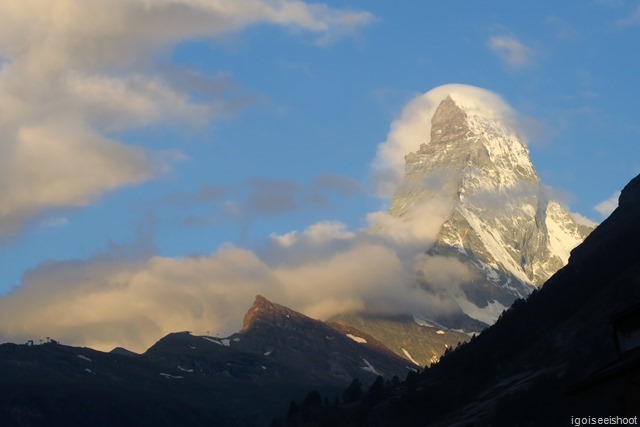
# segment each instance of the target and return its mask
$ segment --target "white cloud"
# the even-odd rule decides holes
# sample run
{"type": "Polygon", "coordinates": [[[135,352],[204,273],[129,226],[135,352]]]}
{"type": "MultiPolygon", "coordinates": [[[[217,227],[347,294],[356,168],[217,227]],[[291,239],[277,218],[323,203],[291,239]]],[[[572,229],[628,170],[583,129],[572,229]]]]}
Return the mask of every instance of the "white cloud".
{"type": "Polygon", "coordinates": [[[335,221],[323,221],[309,226],[304,232],[304,234],[312,243],[319,244],[331,241],[335,239],[349,239],[354,237],[354,233],[347,231],[347,228],[345,224],[335,221]]]}
{"type": "Polygon", "coordinates": [[[603,219],[608,217],[618,206],[618,199],[620,195],[620,191],[617,191],[609,198],[597,204],[593,209],[598,212],[603,219]]]}
{"type": "Polygon", "coordinates": [[[10,144],[4,144],[0,149],[3,154],[0,158],[0,192],[3,202],[0,208],[0,235],[12,232],[33,214],[43,208],[54,208],[86,205],[105,191],[149,179],[161,169],[161,164],[154,164],[152,158],[140,149],[123,145],[98,135],[76,123],[60,121],[54,123],[41,121],[37,124],[20,126],[10,144]]]}
{"type": "MultiPolygon", "coordinates": [[[[347,226],[343,223],[336,221],[322,221],[309,226],[302,232],[293,231],[280,235],[273,233],[269,236],[269,240],[274,244],[284,248],[290,248],[294,245],[298,245],[305,244],[313,247],[317,247],[326,243],[352,239],[356,234],[347,230],[347,226]]],[[[274,250],[273,246],[269,245],[267,251],[274,250]]]]}
{"type": "Polygon", "coordinates": [[[278,245],[282,247],[289,247],[296,243],[298,236],[298,231],[292,231],[281,235],[279,235],[276,233],[270,233],[269,239],[273,241],[278,245]]]}
{"type": "Polygon", "coordinates": [[[416,270],[421,273],[424,279],[423,283],[427,284],[431,290],[450,293],[455,297],[465,298],[463,293],[458,286],[473,279],[473,274],[468,265],[454,258],[438,256],[430,256],[426,254],[421,254],[415,257],[416,270]]]}
{"type": "Polygon", "coordinates": [[[373,21],[373,16],[366,12],[337,10],[322,4],[308,4],[299,0],[237,0],[230,2],[215,0],[77,0],[59,1],[37,0],[9,0],[0,2],[0,169],[0,236],[14,232],[33,216],[48,208],[81,206],[114,189],[152,179],[165,168],[172,155],[151,152],[125,145],[109,136],[115,132],[155,124],[178,123],[200,124],[222,115],[238,106],[215,93],[205,90],[205,101],[196,101],[188,95],[193,90],[179,80],[192,80],[193,73],[165,73],[154,64],[159,54],[185,40],[197,38],[214,38],[261,22],[294,30],[303,30],[316,34],[320,43],[324,43],[373,21]]]}
{"type": "Polygon", "coordinates": [[[73,112],[76,117],[82,117],[96,128],[108,131],[118,131],[134,127],[139,127],[164,120],[197,124],[205,122],[213,113],[212,106],[192,103],[185,94],[179,92],[168,86],[167,82],[159,78],[150,78],[140,75],[134,75],[124,78],[101,75],[85,76],[71,76],[67,78],[68,95],[76,99],[78,103],[77,110],[73,112]]]}
{"type": "Polygon", "coordinates": [[[417,96],[405,106],[399,118],[393,121],[386,140],[378,146],[377,155],[372,165],[377,194],[382,197],[391,197],[404,173],[405,155],[418,149],[421,143],[429,143],[431,136],[431,119],[437,107],[447,96],[451,96],[458,102],[464,104],[465,108],[472,110],[482,110],[483,115],[495,118],[512,128],[520,130],[522,121],[503,99],[488,90],[472,86],[460,84],[447,84],[435,88],[421,95],[417,96]]]}
{"type": "Polygon", "coordinates": [[[226,335],[240,329],[243,316],[257,293],[300,310],[311,316],[323,318],[337,313],[371,307],[392,310],[417,300],[411,297],[402,263],[391,248],[380,245],[362,243],[350,247],[342,252],[332,253],[292,265],[268,265],[253,253],[230,246],[209,255],[178,259],[155,257],[134,262],[102,256],[84,261],[45,263],[25,275],[22,285],[7,296],[0,298],[0,332],[6,339],[17,341],[51,335],[66,344],[85,345],[105,350],[121,345],[141,352],[166,333],[179,330],[205,331],[210,329],[226,335]]]}
{"type": "Polygon", "coordinates": [[[533,50],[520,42],[517,38],[509,36],[492,36],[489,40],[489,46],[493,52],[497,54],[500,59],[513,68],[520,68],[528,66],[532,63],[534,54],[533,50]]]}
{"type": "Polygon", "coordinates": [[[583,225],[589,227],[595,227],[599,224],[598,223],[579,213],[575,212],[570,212],[570,214],[574,221],[579,225],[583,225]]]}
{"type": "Polygon", "coordinates": [[[387,212],[381,211],[371,213],[366,217],[371,226],[371,230],[383,237],[392,241],[400,247],[409,248],[427,248],[433,245],[443,224],[450,213],[453,206],[453,200],[436,197],[413,208],[402,218],[391,215],[387,212]]]}

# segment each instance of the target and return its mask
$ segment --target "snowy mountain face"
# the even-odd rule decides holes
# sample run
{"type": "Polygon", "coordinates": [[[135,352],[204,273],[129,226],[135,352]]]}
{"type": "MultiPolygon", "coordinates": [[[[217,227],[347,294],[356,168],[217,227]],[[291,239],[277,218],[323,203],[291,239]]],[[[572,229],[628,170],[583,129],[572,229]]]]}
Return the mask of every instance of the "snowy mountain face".
{"type": "MultiPolygon", "coordinates": [[[[451,207],[433,245],[427,252],[430,256],[454,257],[470,268],[472,278],[459,285],[459,289],[450,289],[449,296],[455,299],[464,313],[485,323],[493,323],[503,308],[510,305],[516,298],[523,297],[542,284],[568,261],[570,251],[588,235],[591,229],[575,222],[570,214],[557,202],[548,198],[544,193],[538,176],[531,162],[526,145],[508,126],[495,116],[452,94],[440,103],[432,118],[430,141],[405,157],[406,165],[404,179],[395,193],[389,213],[398,218],[410,217],[419,207],[436,199],[448,201],[451,207]]],[[[430,279],[426,273],[420,285],[428,291],[436,291],[430,284],[430,279]]]]}

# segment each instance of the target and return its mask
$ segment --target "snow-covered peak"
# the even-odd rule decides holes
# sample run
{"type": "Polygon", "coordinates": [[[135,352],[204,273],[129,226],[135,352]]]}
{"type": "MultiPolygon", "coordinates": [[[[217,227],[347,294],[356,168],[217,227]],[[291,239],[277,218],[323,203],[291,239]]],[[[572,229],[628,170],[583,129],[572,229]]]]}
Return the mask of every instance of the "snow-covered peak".
{"type": "MultiPolygon", "coordinates": [[[[445,215],[432,248],[425,248],[431,255],[453,257],[467,265],[474,271],[472,280],[452,290],[452,296],[460,302],[460,291],[468,302],[482,311],[496,305],[507,306],[516,298],[525,296],[566,263],[570,250],[585,238],[585,228],[578,226],[572,216],[557,202],[548,200],[541,187],[540,180],[531,162],[527,146],[505,118],[508,111],[497,101],[492,103],[477,97],[461,96],[454,91],[449,93],[440,103],[430,119],[430,142],[421,144],[417,150],[406,155],[405,174],[394,195],[390,214],[410,221],[416,216],[411,213],[435,200],[449,201],[450,211],[445,215]]],[[[487,317],[480,316],[466,304],[459,303],[460,308],[469,316],[482,321],[487,317]]],[[[429,277],[424,277],[424,287],[429,289],[429,277]]]]}
{"type": "MultiPolygon", "coordinates": [[[[484,105],[473,101],[477,98],[463,99],[449,96],[442,101],[432,117],[431,144],[446,142],[454,142],[458,144],[481,144],[486,151],[489,161],[483,165],[483,169],[488,173],[487,178],[501,187],[513,187],[521,181],[539,181],[530,159],[529,152],[525,143],[512,126],[507,122],[508,114],[503,110],[508,107],[502,106],[500,110],[489,106],[487,111],[480,110],[484,105]],[[465,134],[458,134],[463,130],[465,134]]],[[[465,150],[465,146],[456,148],[465,150]]]]}

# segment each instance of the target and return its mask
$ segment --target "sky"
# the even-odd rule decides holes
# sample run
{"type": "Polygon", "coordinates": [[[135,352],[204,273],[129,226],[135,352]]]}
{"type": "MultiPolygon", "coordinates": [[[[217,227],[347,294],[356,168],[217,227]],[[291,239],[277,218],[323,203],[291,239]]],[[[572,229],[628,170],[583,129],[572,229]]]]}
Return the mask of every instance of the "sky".
{"type": "Polygon", "coordinates": [[[625,0],[540,1],[525,5],[504,1],[479,2],[243,0],[94,0],[8,0],[0,4],[0,341],[55,336],[64,342],[106,349],[123,344],[140,351],[168,332],[185,329],[228,334],[236,330],[257,292],[321,318],[343,310],[374,306],[393,298],[399,307],[417,303],[411,290],[396,296],[387,283],[408,281],[405,252],[428,243],[434,226],[427,221],[425,234],[398,233],[378,241],[360,233],[390,205],[376,172],[380,150],[407,106],[419,95],[446,84],[465,84],[492,92],[521,117],[521,128],[540,178],[571,211],[599,223],[616,207],[618,191],[640,171],[640,119],[638,111],[640,60],[636,52],[640,34],[640,1],[625,0]]]}

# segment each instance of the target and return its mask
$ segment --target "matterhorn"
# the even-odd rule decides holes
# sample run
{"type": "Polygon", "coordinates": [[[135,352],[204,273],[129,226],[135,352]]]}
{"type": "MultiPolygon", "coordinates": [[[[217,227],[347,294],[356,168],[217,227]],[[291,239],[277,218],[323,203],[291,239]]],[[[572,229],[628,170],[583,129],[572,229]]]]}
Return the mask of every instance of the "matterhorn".
{"type": "MultiPolygon", "coordinates": [[[[457,276],[448,283],[443,283],[442,272],[433,267],[417,279],[416,286],[455,307],[446,313],[413,313],[413,318],[421,325],[449,333],[454,331],[472,334],[495,322],[501,313],[517,299],[527,296],[567,263],[571,250],[584,240],[593,228],[577,221],[571,213],[550,196],[550,192],[542,183],[531,161],[527,145],[517,131],[509,107],[490,92],[461,85],[449,85],[427,93],[431,106],[430,114],[417,114],[413,105],[413,130],[427,130],[415,150],[404,155],[405,167],[394,192],[388,215],[398,220],[414,224],[419,230],[421,222],[432,221],[432,215],[439,215],[437,232],[427,247],[421,249],[425,260],[438,260],[443,269],[457,265],[457,276]]],[[[342,317],[345,323],[351,323],[385,342],[382,320],[370,315],[342,317]]],[[[397,351],[401,347],[387,340],[386,344],[397,351]]],[[[377,226],[376,231],[384,232],[384,226],[377,226]]],[[[401,129],[397,132],[407,134],[407,130],[401,129]]]]}
{"type": "MultiPolygon", "coordinates": [[[[460,284],[460,295],[454,295],[466,314],[486,323],[491,320],[492,313],[482,313],[482,309],[492,306],[507,307],[517,298],[526,296],[567,263],[571,250],[584,240],[592,228],[577,223],[569,212],[558,202],[550,198],[532,164],[526,144],[506,123],[502,123],[473,104],[467,106],[466,99],[453,93],[440,102],[431,120],[430,141],[405,157],[406,165],[404,177],[394,196],[389,213],[400,218],[411,214],[412,209],[435,197],[449,201],[451,207],[432,247],[427,249],[429,255],[453,257],[470,267],[472,274],[470,279],[460,284]]],[[[423,285],[429,289],[429,277],[425,277],[423,285]]]]}

